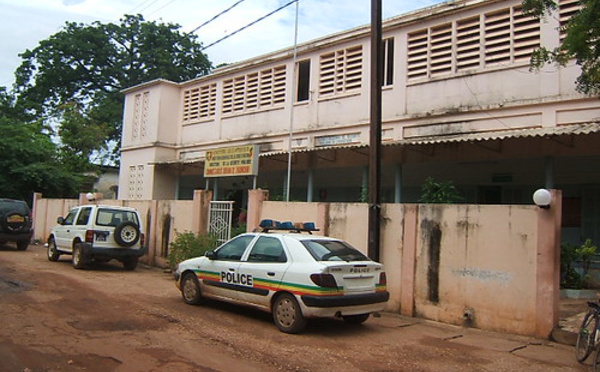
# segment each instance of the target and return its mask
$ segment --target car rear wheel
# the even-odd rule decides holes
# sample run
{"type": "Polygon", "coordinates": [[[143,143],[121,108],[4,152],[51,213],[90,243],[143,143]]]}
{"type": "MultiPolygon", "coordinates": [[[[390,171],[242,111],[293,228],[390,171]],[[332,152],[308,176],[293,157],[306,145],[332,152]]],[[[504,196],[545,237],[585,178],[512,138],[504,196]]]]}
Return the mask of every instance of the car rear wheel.
{"type": "Polygon", "coordinates": [[[73,249],[72,258],[72,264],[75,269],[81,269],[85,268],[86,264],[86,262],[83,250],[81,243],[76,243],[73,249]]]}
{"type": "Polygon", "coordinates": [[[181,291],[184,302],[191,305],[196,305],[202,303],[203,299],[201,291],[197,277],[194,273],[189,272],[184,275],[181,282],[181,291]]]}
{"type": "Polygon", "coordinates": [[[123,261],[123,265],[126,270],[135,270],[136,267],[138,262],[138,258],[136,257],[132,258],[130,258],[123,261]]]}
{"type": "Polygon", "coordinates": [[[360,324],[364,322],[369,318],[370,314],[366,313],[368,314],[350,315],[344,316],[342,317],[345,322],[349,324],[360,324]]]}
{"type": "Polygon", "coordinates": [[[47,252],[47,256],[49,261],[54,261],[52,262],[58,261],[58,260],[60,256],[59,252],[57,251],[56,244],[54,238],[50,238],[48,241],[47,252]]]}
{"type": "Polygon", "coordinates": [[[272,308],[272,312],[274,323],[282,332],[289,333],[297,333],[303,330],[306,326],[306,320],[302,314],[300,307],[294,296],[287,293],[283,293],[276,298],[272,308]]]}

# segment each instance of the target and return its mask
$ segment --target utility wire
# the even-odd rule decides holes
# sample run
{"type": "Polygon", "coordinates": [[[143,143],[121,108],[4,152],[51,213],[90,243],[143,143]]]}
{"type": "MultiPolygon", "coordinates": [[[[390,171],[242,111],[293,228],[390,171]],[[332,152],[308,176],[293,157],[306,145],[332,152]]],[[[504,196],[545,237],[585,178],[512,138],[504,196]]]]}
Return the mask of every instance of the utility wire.
{"type": "Polygon", "coordinates": [[[149,17],[153,15],[163,9],[171,4],[177,0],[171,0],[171,1],[162,6],[155,10],[151,13],[146,16],[149,17]]]}
{"type": "Polygon", "coordinates": [[[209,20],[205,22],[188,33],[189,34],[196,32],[196,31],[210,23],[222,15],[228,12],[241,3],[246,0],[238,0],[237,2],[232,5],[228,8],[222,11],[213,17],[209,20]]]}
{"type": "Polygon", "coordinates": [[[143,6],[151,0],[145,0],[143,1],[137,5],[126,14],[129,14],[134,12],[134,11],[142,6],[143,6]]]}
{"type": "Polygon", "coordinates": [[[212,46],[213,46],[219,43],[240,32],[248,28],[257,23],[274,14],[295,3],[300,0],[292,0],[286,4],[267,14],[239,29],[208,45],[202,48],[202,50],[205,50],[212,46]]]}
{"type": "Polygon", "coordinates": [[[142,13],[147,9],[153,5],[160,0],[155,0],[151,2],[143,8],[137,13],[141,13],[140,14],[142,13]]]}

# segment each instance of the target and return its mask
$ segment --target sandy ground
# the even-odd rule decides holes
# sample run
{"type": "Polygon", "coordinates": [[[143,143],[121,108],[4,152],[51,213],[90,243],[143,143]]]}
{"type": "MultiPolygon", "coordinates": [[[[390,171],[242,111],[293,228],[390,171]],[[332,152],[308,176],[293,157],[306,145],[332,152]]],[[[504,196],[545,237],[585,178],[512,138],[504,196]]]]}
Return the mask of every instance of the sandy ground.
{"type": "Polygon", "coordinates": [[[590,371],[590,366],[576,363],[572,347],[524,337],[485,332],[388,314],[369,319],[364,325],[353,326],[334,320],[312,321],[305,332],[299,335],[290,335],[279,332],[272,322],[270,314],[214,302],[198,307],[184,304],[170,274],[158,269],[141,265],[133,272],[125,271],[119,262],[97,265],[88,270],[74,270],[67,255],[58,262],[48,262],[43,246],[30,246],[27,251],[17,251],[9,244],[0,247],[0,372],[106,371],[261,371],[462,371],[590,371]]]}

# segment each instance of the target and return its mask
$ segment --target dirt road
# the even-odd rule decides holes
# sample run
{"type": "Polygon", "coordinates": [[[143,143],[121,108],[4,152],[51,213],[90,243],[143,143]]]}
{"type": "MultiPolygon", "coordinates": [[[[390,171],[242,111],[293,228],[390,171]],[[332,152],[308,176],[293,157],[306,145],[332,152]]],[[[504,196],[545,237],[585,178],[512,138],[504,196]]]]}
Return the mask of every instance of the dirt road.
{"type": "Polygon", "coordinates": [[[134,272],[126,271],[117,262],[94,266],[91,270],[74,270],[67,255],[58,262],[48,262],[43,246],[32,246],[26,251],[15,251],[13,247],[0,245],[0,372],[107,371],[143,372],[154,371],[402,371],[589,371],[589,367],[575,363],[572,347],[529,338],[491,333],[434,323],[388,314],[370,319],[364,325],[352,326],[333,320],[311,322],[304,334],[290,335],[279,332],[272,322],[269,314],[217,303],[196,307],[183,304],[171,275],[159,269],[140,266],[134,272]]]}

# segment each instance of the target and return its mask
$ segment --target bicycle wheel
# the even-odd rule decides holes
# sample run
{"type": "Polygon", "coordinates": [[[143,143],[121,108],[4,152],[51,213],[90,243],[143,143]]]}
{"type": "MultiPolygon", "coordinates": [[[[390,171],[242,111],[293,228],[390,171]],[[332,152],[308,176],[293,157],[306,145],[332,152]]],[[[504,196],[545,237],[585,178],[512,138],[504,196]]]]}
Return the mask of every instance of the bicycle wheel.
{"type": "Polygon", "coordinates": [[[576,358],[578,362],[582,362],[586,360],[593,350],[595,341],[598,324],[598,319],[595,315],[595,313],[591,308],[586,314],[583,319],[581,326],[578,333],[575,350],[576,358]]]}

